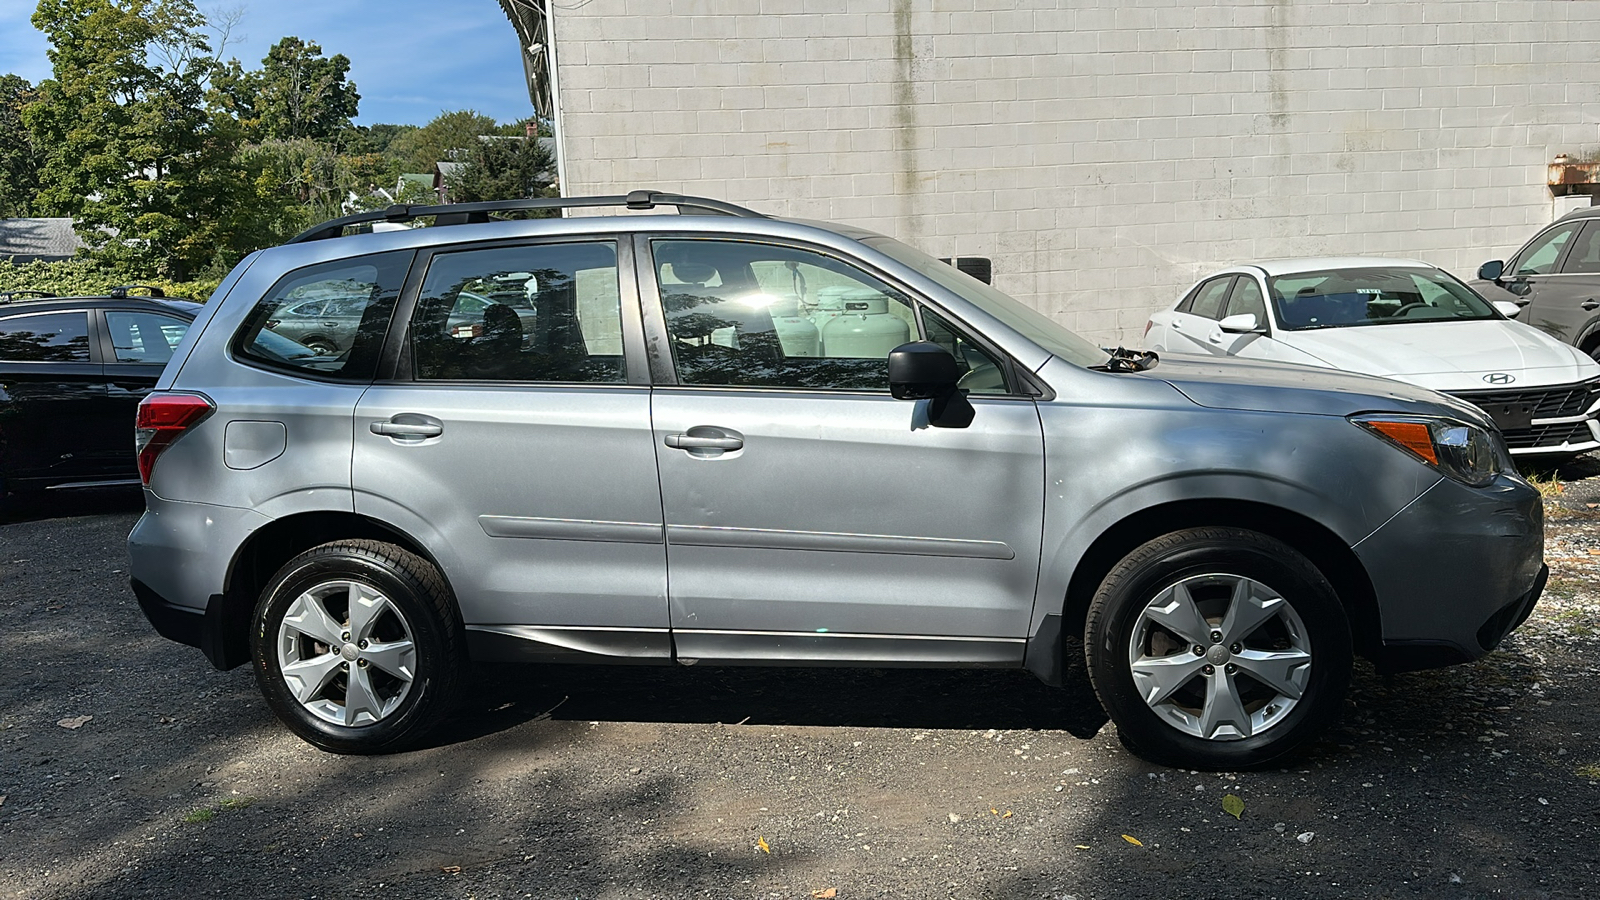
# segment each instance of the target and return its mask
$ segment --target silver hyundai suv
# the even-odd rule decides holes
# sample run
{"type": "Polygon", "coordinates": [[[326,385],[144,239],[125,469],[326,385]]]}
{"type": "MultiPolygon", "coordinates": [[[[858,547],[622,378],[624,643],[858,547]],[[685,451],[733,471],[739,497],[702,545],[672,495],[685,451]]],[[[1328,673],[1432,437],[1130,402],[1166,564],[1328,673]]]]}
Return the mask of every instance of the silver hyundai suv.
{"type": "Polygon", "coordinates": [[[1025,668],[1053,685],[1086,672],[1126,746],[1148,759],[1184,767],[1241,768],[1264,764],[1307,742],[1338,715],[1356,653],[1393,672],[1479,658],[1528,616],[1545,583],[1540,496],[1513,469],[1502,437],[1476,407],[1394,381],[1270,363],[1178,361],[1099,348],[978,280],[890,238],[851,227],[769,218],[717,201],[640,191],[624,196],[392,209],[333,221],[241,262],[218,289],[138,413],[138,452],[148,509],[129,537],[134,591],[158,632],[199,649],[221,670],[251,661],[268,704],[292,731],[327,751],[369,753],[409,746],[447,714],[470,661],[1025,668]],[[308,348],[273,328],[297,302],[338,294],[361,308],[345,348],[308,348]],[[494,221],[504,210],[605,206],[660,213],[494,221]],[[431,219],[435,227],[349,234],[375,222],[431,219]]]}

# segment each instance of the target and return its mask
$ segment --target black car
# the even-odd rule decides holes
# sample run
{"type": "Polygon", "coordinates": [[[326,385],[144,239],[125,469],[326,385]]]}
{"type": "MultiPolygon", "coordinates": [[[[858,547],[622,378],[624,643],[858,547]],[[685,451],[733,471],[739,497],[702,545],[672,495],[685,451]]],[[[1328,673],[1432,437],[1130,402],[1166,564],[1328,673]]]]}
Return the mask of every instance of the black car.
{"type": "Polygon", "coordinates": [[[108,296],[61,298],[32,296],[36,291],[0,295],[0,494],[48,489],[139,483],[134,446],[134,423],[138,403],[155,385],[165,365],[202,306],[189,301],[164,298],[159,290],[148,289],[151,296],[131,296],[128,288],[116,288],[108,296]]]}
{"type": "Polygon", "coordinates": [[[1538,328],[1600,360],[1600,206],[1572,211],[1538,233],[1507,262],[1496,260],[1483,264],[1471,286],[1489,300],[1510,300],[1524,308],[1517,320],[1538,328]]]}

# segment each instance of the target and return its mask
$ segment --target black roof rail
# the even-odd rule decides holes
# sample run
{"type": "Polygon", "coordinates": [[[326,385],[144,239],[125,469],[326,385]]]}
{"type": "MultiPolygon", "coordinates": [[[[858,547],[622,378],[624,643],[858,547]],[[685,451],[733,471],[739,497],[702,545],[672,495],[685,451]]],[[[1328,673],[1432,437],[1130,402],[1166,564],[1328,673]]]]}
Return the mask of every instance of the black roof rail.
{"type": "Polygon", "coordinates": [[[124,299],[130,296],[129,291],[136,289],[141,289],[147,292],[145,296],[155,299],[165,298],[167,294],[161,289],[153,286],[137,284],[131,284],[115,287],[109,290],[107,296],[114,299],[124,299]]]}
{"type": "Polygon", "coordinates": [[[761,218],[766,217],[749,209],[721,201],[648,190],[637,190],[624,195],[506,200],[423,206],[394,205],[382,210],[354,214],[327,221],[302,232],[285,243],[293,244],[342,236],[345,227],[381,222],[401,223],[432,216],[436,226],[490,222],[490,213],[534,210],[609,207],[624,207],[630,210],[652,210],[659,206],[675,206],[680,214],[705,214],[761,218]]]}
{"type": "Polygon", "coordinates": [[[9,290],[0,293],[0,303],[9,303],[23,298],[40,299],[57,298],[57,294],[45,291],[26,289],[9,290]]]}

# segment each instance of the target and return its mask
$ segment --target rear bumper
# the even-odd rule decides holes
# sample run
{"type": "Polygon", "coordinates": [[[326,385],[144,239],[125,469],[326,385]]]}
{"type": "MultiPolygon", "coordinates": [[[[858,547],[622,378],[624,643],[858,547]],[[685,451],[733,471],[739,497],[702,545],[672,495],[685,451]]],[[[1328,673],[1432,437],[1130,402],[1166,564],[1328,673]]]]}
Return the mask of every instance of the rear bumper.
{"type": "Polygon", "coordinates": [[[1528,617],[1542,592],[1548,572],[1542,560],[1543,542],[1542,501],[1537,491],[1521,480],[1502,476],[1485,488],[1471,488],[1445,478],[1354,548],[1373,584],[1380,612],[1382,645],[1377,662],[1385,671],[1405,671],[1470,661],[1486,654],[1528,617]]]}

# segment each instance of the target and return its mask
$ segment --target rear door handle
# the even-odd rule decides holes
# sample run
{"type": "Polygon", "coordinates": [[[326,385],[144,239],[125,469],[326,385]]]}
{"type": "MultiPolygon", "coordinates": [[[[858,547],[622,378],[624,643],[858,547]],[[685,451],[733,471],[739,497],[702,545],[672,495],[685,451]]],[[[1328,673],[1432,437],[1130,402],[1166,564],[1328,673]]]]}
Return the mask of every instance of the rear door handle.
{"type": "Polygon", "coordinates": [[[392,421],[371,422],[370,429],[373,434],[394,437],[408,437],[419,438],[436,437],[442,434],[443,430],[442,424],[436,422],[392,421]]]}
{"type": "Polygon", "coordinates": [[[670,434],[665,437],[665,444],[668,448],[685,450],[702,449],[729,451],[742,449],[743,443],[742,438],[734,437],[707,437],[684,434],[670,434]]]}
{"type": "Polygon", "coordinates": [[[1600,307],[1600,302],[1592,298],[1581,304],[1581,308],[1586,311],[1592,311],[1600,307]]]}

